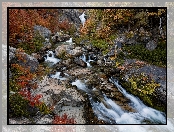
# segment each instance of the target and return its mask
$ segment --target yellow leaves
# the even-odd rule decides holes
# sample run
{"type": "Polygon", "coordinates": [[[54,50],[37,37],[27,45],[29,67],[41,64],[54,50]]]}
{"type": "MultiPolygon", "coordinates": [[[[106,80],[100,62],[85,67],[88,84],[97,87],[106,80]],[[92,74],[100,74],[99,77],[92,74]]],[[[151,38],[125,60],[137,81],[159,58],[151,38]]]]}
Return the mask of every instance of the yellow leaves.
{"type": "Polygon", "coordinates": [[[114,56],[110,57],[110,60],[115,60],[116,58],[117,57],[114,56]]]}
{"type": "Polygon", "coordinates": [[[153,94],[154,90],[161,85],[157,83],[156,83],[152,80],[153,81],[148,81],[148,77],[142,73],[143,74],[141,74],[138,76],[133,76],[133,77],[129,79],[129,81],[131,84],[131,88],[143,94],[149,95],[153,94]]]}

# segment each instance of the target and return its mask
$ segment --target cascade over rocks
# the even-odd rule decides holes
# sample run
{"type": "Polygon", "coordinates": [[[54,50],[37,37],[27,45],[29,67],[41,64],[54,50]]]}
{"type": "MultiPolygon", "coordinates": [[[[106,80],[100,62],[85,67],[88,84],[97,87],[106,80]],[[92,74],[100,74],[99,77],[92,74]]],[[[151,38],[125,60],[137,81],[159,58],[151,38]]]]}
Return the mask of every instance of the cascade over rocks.
{"type": "MultiPolygon", "coordinates": [[[[123,93],[119,91],[117,87],[109,79],[113,77],[118,79],[126,81],[130,78],[133,73],[140,73],[144,72],[147,75],[151,73],[153,74],[152,78],[161,85],[156,90],[155,88],[156,101],[165,104],[166,102],[166,91],[165,70],[151,65],[148,65],[144,62],[138,62],[134,60],[125,60],[125,63],[121,67],[115,66],[117,59],[111,60],[111,57],[115,56],[115,52],[119,53],[123,51],[121,51],[122,45],[126,44],[131,45],[137,44],[138,42],[142,42],[147,43],[146,48],[153,51],[156,47],[156,43],[151,40],[152,35],[149,33],[142,27],[136,32],[131,32],[132,37],[128,37],[128,32],[126,28],[123,29],[118,36],[115,41],[115,45],[111,47],[108,53],[104,56],[100,50],[101,49],[94,48],[92,44],[86,45],[85,41],[80,45],[60,43],[58,42],[64,42],[70,39],[70,35],[65,34],[61,31],[57,33],[51,37],[52,41],[57,47],[53,48],[51,44],[47,38],[50,38],[51,33],[48,29],[37,25],[33,28],[36,30],[46,39],[44,45],[41,50],[42,53],[32,53],[32,57],[26,54],[26,63],[17,62],[22,65],[31,66],[30,70],[34,72],[37,68],[39,63],[45,61],[46,56],[55,59],[53,53],[51,52],[55,52],[55,56],[61,60],[55,62],[47,76],[44,76],[42,81],[38,81],[38,88],[34,90],[32,94],[42,94],[43,96],[41,99],[48,107],[53,109],[53,113],[57,115],[62,115],[66,113],[71,117],[75,118],[77,124],[81,124],[88,123],[104,124],[110,121],[103,121],[103,119],[97,118],[97,112],[100,113],[100,105],[107,112],[100,117],[107,117],[108,113],[112,115],[112,110],[114,109],[113,102],[119,106],[125,112],[138,112],[135,108],[131,107],[131,99],[125,97],[123,93]],[[50,50],[50,54],[44,55],[48,49],[52,49],[50,50]],[[79,85],[72,85],[72,82],[75,82],[79,85]],[[94,103],[99,109],[95,109],[94,103]],[[81,90],[77,87],[82,86],[81,90]],[[81,80],[81,83],[78,82],[77,80],[81,80]]],[[[79,17],[82,13],[75,9],[63,9],[65,10],[58,9],[59,13],[63,13],[59,19],[60,22],[68,19],[70,23],[75,24],[76,30],[80,27],[81,23],[79,17]]],[[[54,117],[53,115],[43,115],[45,116],[39,115],[36,124],[48,123],[49,124],[53,121],[54,117]]],[[[12,47],[10,47],[9,59],[10,63],[14,63],[16,58],[14,57],[16,49],[12,47]]],[[[111,123],[116,123],[112,117],[111,119],[111,123]]],[[[119,114],[120,118],[124,115],[119,114]]],[[[9,72],[9,73],[11,77],[11,72],[9,72]]]]}

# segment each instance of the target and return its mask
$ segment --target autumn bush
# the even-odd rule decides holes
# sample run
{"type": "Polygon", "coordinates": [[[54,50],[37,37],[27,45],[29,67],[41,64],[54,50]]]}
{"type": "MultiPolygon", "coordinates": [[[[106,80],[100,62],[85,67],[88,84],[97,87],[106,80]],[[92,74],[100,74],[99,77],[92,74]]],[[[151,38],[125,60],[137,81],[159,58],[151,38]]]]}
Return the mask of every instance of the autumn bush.
{"type": "Polygon", "coordinates": [[[71,26],[67,20],[60,22],[58,22],[58,19],[59,15],[57,9],[10,9],[8,10],[9,16],[9,24],[8,28],[9,32],[9,45],[16,48],[21,48],[25,49],[26,52],[30,54],[33,52],[37,52],[41,47],[44,40],[43,39],[43,38],[36,33],[34,32],[33,28],[35,25],[39,25],[48,28],[53,33],[54,33],[60,30],[66,30],[70,28],[71,26]]]}
{"type": "MultiPolygon", "coordinates": [[[[134,35],[134,31],[141,28],[142,27],[146,28],[146,30],[150,31],[152,27],[153,28],[158,28],[159,24],[159,18],[163,16],[164,17],[166,17],[166,9],[119,9],[113,8],[115,9],[91,9],[87,10],[87,16],[89,17],[86,21],[84,25],[85,26],[81,26],[80,33],[80,38],[75,38],[76,41],[77,39],[77,43],[79,43],[85,38],[87,38],[94,46],[99,48],[105,55],[108,51],[108,48],[114,44],[114,40],[116,39],[120,32],[120,30],[123,34],[124,32],[127,37],[128,38],[132,38],[134,35]],[[127,32],[121,30],[125,30],[126,28],[127,32]],[[152,19],[155,22],[151,22],[152,19]],[[81,37],[81,41],[80,40],[81,37]]],[[[166,28],[165,22],[163,22],[162,28],[166,28]]],[[[157,33],[157,34],[161,35],[158,33],[157,33]]]]}
{"type": "Polygon", "coordinates": [[[76,122],[74,118],[68,118],[67,114],[63,114],[62,116],[55,115],[54,117],[54,121],[53,119],[52,124],[75,124],[76,122]]]}
{"type": "Polygon", "coordinates": [[[10,111],[9,116],[12,117],[22,117],[20,116],[30,117],[34,115],[39,111],[44,114],[48,114],[52,112],[51,111],[40,99],[42,98],[42,95],[40,94],[32,94],[31,90],[35,90],[38,86],[37,87],[37,82],[34,82],[34,78],[35,80],[37,76],[39,79],[41,75],[42,77],[43,72],[41,68],[37,69],[35,72],[31,73],[30,71],[30,67],[20,65],[18,62],[19,61],[24,63],[26,61],[24,56],[26,55],[23,49],[17,49],[16,52],[15,56],[16,58],[16,62],[12,63],[10,67],[11,73],[12,73],[12,77],[9,80],[9,105],[10,111]],[[31,109],[35,109],[35,111],[31,113],[31,109]]]}

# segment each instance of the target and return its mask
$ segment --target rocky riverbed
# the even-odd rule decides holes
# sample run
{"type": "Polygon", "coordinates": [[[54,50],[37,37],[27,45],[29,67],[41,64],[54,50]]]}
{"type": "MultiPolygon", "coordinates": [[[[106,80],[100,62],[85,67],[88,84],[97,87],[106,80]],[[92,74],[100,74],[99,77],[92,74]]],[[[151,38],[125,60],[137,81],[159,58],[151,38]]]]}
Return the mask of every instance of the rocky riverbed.
{"type": "MultiPolygon", "coordinates": [[[[37,84],[37,88],[31,90],[33,96],[38,95],[42,95],[39,101],[43,102],[47,107],[51,109],[51,113],[47,114],[43,114],[36,108],[29,108],[35,115],[29,118],[9,118],[9,124],[51,124],[56,116],[64,116],[65,113],[69,119],[74,119],[76,124],[166,124],[166,68],[153,65],[141,60],[124,58],[121,63],[118,56],[121,52],[125,57],[128,53],[122,50],[122,45],[130,45],[142,42],[149,51],[154,50],[157,46],[157,42],[150,39],[153,36],[142,27],[136,33],[131,39],[127,38],[125,34],[119,29],[119,34],[114,43],[108,50],[108,54],[103,54],[100,48],[95,47],[87,40],[83,40],[77,44],[73,40],[72,36],[81,37],[80,36],[78,31],[81,25],[79,18],[84,17],[84,12],[77,20],[77,18],[80,14],[75,10],[64,10],[60,20],[68,19],[74,23],[76,28],[73,35],[71,36],[61,31],[51,35],[51,31],[44,27],[38,25],[34,26],[34,30],[39,31],[39,34],[45,39],[44,46],[37,53],[33,53],[30,55],[23,53],[25,63],[15,57],[17,53],[16,49],[12,47],[9,47],[9,65],[16,63],[24,67],[30,66],[30,72],[34,72],[38,69],[39,64],[43,66],[43,71],[47,74],[32,81],[37,84]],[[139,35],[137,34],[145,34],[145,36],[139,35]]],[[[14,76],[9,67],[9,79],[14,76]]],[[[84,25],[85,18],[83,18],[83,27],[84,25]]]]}
{"type": "MultiPolygon", "coordinates": [[[[161,68],[151,65],[147,64],[146,62],[135,60],[125,60],[124,64],[119,67],[115,67],[112,59],[108,56],[103,56],[100,52],[95,49],[91,49],[89,46],[81,45],[83,46],[78,46],[72,43],[61,43],[56,46],[50,47],[41,54],[37,55],[42,56],[43,60],[41,63],[48,66],[51,70],[41,81],[37,80],[38,87],[35,91],[34,89],[32,95],[41,94],[44,96],[39,100],[45,103],[48,107],[52,108],[53,115],[46,115],[41,114],[37,113],[36,117],[33,117],[34,122],[27,119],[10,119],[10,124],[23,124],[27,123],[46,124],[51,124],[54,118],[53,114],[61,116],[64,114],[68,114],[68,118],[73,118],[77,124],[125,124],[129,123],[142,124],[155,123],[165,124],[165,114],[161,112],[144,105],[137,97],[133,97],[127,93],[124,92],[118,88],[118,83],[117,85],[113,78],[120,80],[125,81],[133,75],[133,73],[137,74],[144,73],[148,75],[152,74],[151,78],[161,85],[157,88],[155,92],[157,93],[156,103],[162,104],[161,107],[165,107],[166,103],[166,87],[165,82],[166,72],[165,68],[161,68]],[[151,118],[146,117],[145,109],[153,113],[151,118]],[[155,114],[160,115],[160,119],[156,119],[155,114]],[[127,121],[123,118],[130,117],[130,120],[127,121]],[[140,106],[140,110],[136,108],[140,106]],[[133,105],[135,102],[137,106],[133,105]],[[157,97],[161,96],[161,98],[157,97]],[[142,113],[139,115],[138,113],[142,113]]],[[[149,105],[146,100],[142,100],[145,104],[149,105]]],[[[10,53],[13,51],[16,49],[10,48],[10,53]]],[[[128,87],[124,87],[130,92],[128,87]]],[[[34,57],[39,60],[35,55],[34,57]]]]}

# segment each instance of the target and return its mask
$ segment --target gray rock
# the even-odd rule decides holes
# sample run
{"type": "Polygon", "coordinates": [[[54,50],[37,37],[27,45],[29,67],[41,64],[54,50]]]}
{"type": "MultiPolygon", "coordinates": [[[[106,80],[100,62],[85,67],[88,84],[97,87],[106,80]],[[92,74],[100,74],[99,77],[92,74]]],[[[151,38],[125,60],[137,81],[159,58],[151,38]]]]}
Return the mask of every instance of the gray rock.
{"type": "Polygon", "coordinates": [[[101,60],[97,60],[97,64],[100,65],[102,64],[102,61],[101,60]]]}
{"type": "Polygon", "coordinates": [[[61,42],[65,42],[70,39],[70,36],[67,34],[63,34],[62,32],[58,32],[53,36],[51,38],[53,43],[61,42]]]}
{"type": "Polygon", "coordinates": [[[75,56],[78,56],[82,55],[83,52],[81,47],[78,47],[74,48],[74,45],[60,45],[62,46],[58,46],[55,50],[56,56],[60,56],[63,51],[67,54],[77,57],[75,56]]]}
{"type": "Polygon", "coordinates": [[[143,27],[140,27],[139,32],[141,34],[145,34],[145,31],[143,27]]]}
{"type": "Polygon", "coordinates": [[[127,41],[127,39],[125,35],[123,34],[124,35],[120,35],[117,39],[116,37],[116,41],[118,41],[122,43],[126,43],[127,41]]]}
{"type": "Polygon", "coordinates": [[[69,66],[72,62],[72,60],[70,59],[66,59],[68,60],[64,60],[62,63],[66,66],[69,66]]]}
{"type": "Polygon", "coordinates": [[[79,17],[82,13],[78,11],[80,10],[76,9],[65,9],[61,10],[62,9],[58,10],[60,14],[64,14],[60,16],[59,19],[60,23],[62,21],[68,20],[70,23],[74,23],[77,30],[80,26],[81,24],[81,22],[79,18],[79,17]]]}
{"type": "Polygon", "coordinates": [[[155,49],[157,46],[157,45],[156,41],[152,40],[153,41],[149,41],[146,45],[146,48],[151,51],[155,49]]]}
{"type": "Polygon", "coordinates": [[[40,35],[44,38],[50,38],[51,34],[51,31],[47,28],[39,25],[35,25],[34,27],[34,31],[37,32],[38,31],[40,35]]]}
{"type": "Polygon", "coordinates": [[[16,52],[16,49],[12,47],[9,47],[9,63],[11,64],[12,63],[16,63],[24,67],[30,67],[30,72],[35,72],[39,64],[38,60],[32,56],[29,55],[25,53],[22,53],[23,59],[26,61],[18,60],[17,59],[15,56],[16,52]]]}
{"type": "Polygon", "coordinates": [[[10,63],[12,59],[15,58],[16,48],[10,47],[9,45],[9,61],[10,63]]]}
{"type": "Polygon", "coordinates": [[[82,67],[87,67],[87,63],[85,62],[81,59],[76,57],[74,60],[74,62],[78,65],[82,67]]]}

